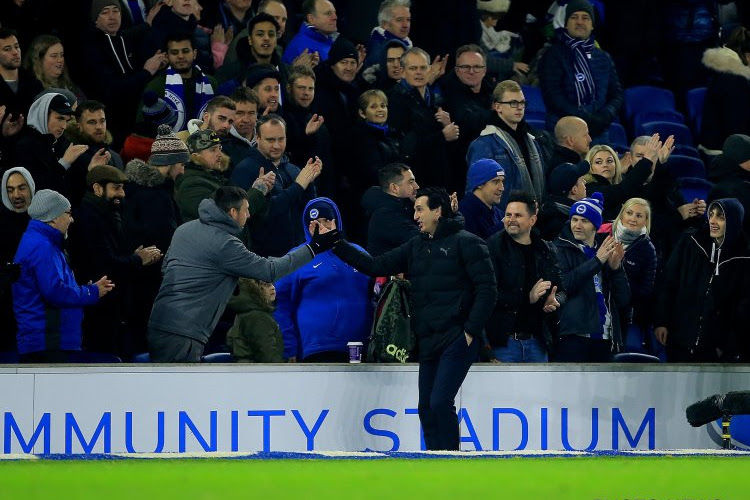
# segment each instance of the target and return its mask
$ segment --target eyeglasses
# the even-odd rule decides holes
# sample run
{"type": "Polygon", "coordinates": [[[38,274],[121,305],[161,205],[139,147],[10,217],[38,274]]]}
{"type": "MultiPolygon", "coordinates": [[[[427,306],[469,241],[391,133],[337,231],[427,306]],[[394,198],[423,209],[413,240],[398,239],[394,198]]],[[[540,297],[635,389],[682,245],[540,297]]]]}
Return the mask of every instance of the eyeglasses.
{"type": "Polygon", "coordinates": [[[457,65],[456,68],[462,71],[466,71],[479,72],[485,69],[487,67],[483,65],[457,65]]]}
{"type": "Polygon", "coordinates": [[[516,100],[513,100],[509,101],[498,101],[499,104],[505,104],[509,105],[511,108],[525,108],[527,104],[527,101],[525,100],[520,101],[516,100]]]}

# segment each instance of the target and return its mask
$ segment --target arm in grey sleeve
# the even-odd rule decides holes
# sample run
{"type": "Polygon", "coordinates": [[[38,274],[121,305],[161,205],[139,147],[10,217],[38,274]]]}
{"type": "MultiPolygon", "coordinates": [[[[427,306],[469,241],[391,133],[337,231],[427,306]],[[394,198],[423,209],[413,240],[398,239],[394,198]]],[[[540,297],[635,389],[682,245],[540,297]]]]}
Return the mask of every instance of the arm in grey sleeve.
{"type": "Polygon", "coordinates": [[[241,277],[252,278],[267,282],[273,282],[282,277],[287,275],[308,263],[313,259],[313,253],[306,245],[293,250],[281,257],[263,258],[248,250],[238,238],[232,238],[223,245],[220,253],[222,270],[227,274],[241,277]]]}

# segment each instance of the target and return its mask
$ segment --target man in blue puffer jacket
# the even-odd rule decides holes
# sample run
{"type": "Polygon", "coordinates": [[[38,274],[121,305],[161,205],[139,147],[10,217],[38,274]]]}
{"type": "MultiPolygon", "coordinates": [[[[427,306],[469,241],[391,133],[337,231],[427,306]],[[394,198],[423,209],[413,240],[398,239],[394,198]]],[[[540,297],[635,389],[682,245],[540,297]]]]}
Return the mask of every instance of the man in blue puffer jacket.
{"type": "MultiPolygon", "coordinates": [[[[351,341],[364,341],[368,336],[373,319],[372,303],[370,299],[370,278],[344,262],[332,252],[328,251],[319,254],[309,263],[276,282],[277,295],[275,317],[280,326],[284,340],[286,359],[299,359],[306,362],[345,362],[349,361],[347,343],[351,341]]],[[[321,197],[311,200],[303,210],[302,224],[309,243],[317,223],[327,229],[336,228],[343,233],[343,224],[338,207],[331,199],[321,197]]]]}
{"type": "Polygon", "coordinates": [[[36,193],[27,211],[31,219],[18,247],[14,260],[21,268],[20,278],[12,286],[14,311],[18,325],[17,343],[21,361],[47,363],[72,361],[71,353],[81,350],[81,325],[84,306],[96,304],[100,298],[112,290],[114,284],[104,276],[95,283],[82,286],[77,284],[63,250],[63,243],[72,220],[70,203],[65,197],[55,191],[44,189],[36,193]]]}

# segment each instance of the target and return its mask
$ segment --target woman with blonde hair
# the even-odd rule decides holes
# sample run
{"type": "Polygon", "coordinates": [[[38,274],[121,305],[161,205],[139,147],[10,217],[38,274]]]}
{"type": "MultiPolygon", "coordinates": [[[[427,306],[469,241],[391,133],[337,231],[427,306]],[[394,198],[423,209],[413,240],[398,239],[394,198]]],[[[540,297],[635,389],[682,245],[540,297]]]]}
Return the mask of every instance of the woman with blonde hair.
{"type": "Polygon", "coordinates": [[[664,360],[663,347],[654,339],[652,326],[651,307],[654,297],[657,262],[656,250],[650,239],[651,221],[651,207],[648,201],[642,198],[629,198],[623,205],[612,225],[612,236],[625,247],[625,257],[622,262],[630,287],[632,299],[630,312],[626,317],[629,323],[622,328],[627,332],[624,341],[626,350],[638,352],[646,352],[659,356],[664,360]]]}
{"type": "Polygon", "coordinates": [[[620,210],[624,202],[630,198],[642,196],[644,185],[652,174],[661,145],[657,133],[649,139],[644,157],[631,168],[625,177],[622,173],[622,166],[616,152],[610,147],[606,145],[593,145],[585,157],[590,165],[590,173],[585,176],[587,192],[601,192],[604,198],[604,205],[603,220],[612,220],[620,210]]]}
{"type": "Polygon", "coordinates": [[[70,79],[65,61],[64,48],[60,39],[52,35],[43,34],[35,37],[32,41],[24,61],[24,67],[33,72],[36,77],[42,84],[45,89],[52,88],[60,88],[70,90],[79,101],[85,99],[85,95],[70,79]]]}

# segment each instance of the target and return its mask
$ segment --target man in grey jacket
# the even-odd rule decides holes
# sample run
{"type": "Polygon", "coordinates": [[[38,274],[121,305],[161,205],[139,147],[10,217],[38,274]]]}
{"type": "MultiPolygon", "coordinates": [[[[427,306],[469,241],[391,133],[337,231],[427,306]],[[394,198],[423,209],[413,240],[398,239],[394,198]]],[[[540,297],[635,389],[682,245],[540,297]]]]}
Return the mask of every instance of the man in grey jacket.
{"type": "Polygon", "coordinates": [[[204,199],[199,206],[199,219],[183,224],[176,230],[163,264],[164,278],[153,307],[148,327],[148,339],[151,362],[199,362],[203,349],[219,319],[240,277],[252,278],[271,283],[308,263],[316,254],[329,250],[339,238],[336,229],[319,235],[317,229],[309,244],[298,248],[279,258],[262,258],[248,250],[239,238],[243,227],[250,216],[246,192],[239,187],[225,186],[216,190],[212,199],[204,199]]]}

